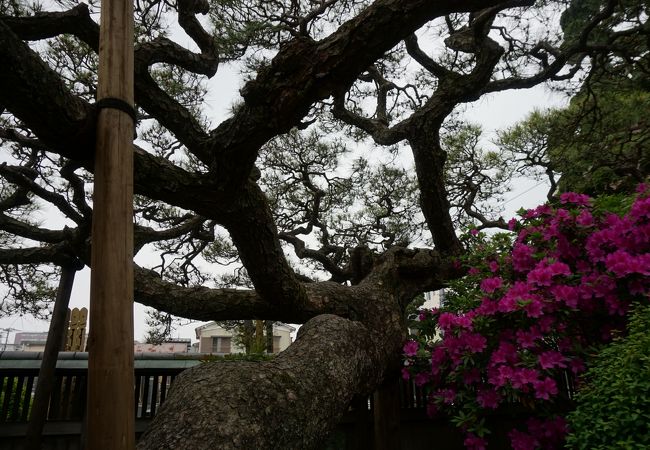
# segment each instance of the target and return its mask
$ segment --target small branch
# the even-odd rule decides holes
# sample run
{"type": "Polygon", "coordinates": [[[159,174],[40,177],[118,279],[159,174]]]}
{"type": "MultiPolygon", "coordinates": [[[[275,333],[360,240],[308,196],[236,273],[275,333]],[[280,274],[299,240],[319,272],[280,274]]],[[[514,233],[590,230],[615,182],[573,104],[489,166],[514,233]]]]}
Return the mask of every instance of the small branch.
{"type": "Polygon", "coordinates": [[[175,239],[180,237],[193,231],[200,231],[201,227],[205,223],[206,219],[200,216],[192,216],[180,224],[173,227],[161,230],[156,230],[152,228],[139,225],[135,225],[134,236],[134,254],[145,245],[151,243],[159,241],[175,239]]]}
{"type": "Polygon", "coordinates": [[[78,224],[82,224],[84,220],[82,216],[73,208],[70,205],[65,197],[59,194],[47,190],[39,185],[32,179],[25,174],[21,167],[14,166],[10,166],[5,163],[0,165],[0,175],[10,182],[16,185],[27,189],[53,205],[63,213],[64,215],[78,224]]]}
{"type": "Polygon", "coordinates": [[[284,233],[280,232],[278,236],[282,240],[292,245],[295,253],[300,259],[308,258],[318,262],[323,266],[323,268],[331,274],[331,281],[338,282],[343,282],[349,279],[349,274],[336,265],[323,251],[311,249],[307,248],[304,241],[291,233],[284,233]]]}
{"type": "Polygon", "coordinates": [[[424,68],[435,76],[441,78],[453,76],[453,72],[436,62],[422,51],[418,44],[417,38],[414,34],[410,34],[404,41],[407,52],[410,56],[424,68]]]}

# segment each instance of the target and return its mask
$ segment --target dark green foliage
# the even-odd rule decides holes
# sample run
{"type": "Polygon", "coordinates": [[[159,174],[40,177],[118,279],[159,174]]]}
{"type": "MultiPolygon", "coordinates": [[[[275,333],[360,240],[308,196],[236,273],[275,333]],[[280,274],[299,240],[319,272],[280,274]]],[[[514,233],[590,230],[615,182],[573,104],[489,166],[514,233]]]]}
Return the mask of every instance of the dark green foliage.
{"type": "Polygon", "coordinates": [[[578,408],[568,416],[572,433],[568,438],[569,448],[590,450],[631,449],[650,449],[650,335],[647,331],[650,327],[650,306],[637,307],[630,320],[630,332],[628,336],[616,340],[599,354],[593,366],[587,373],[586,378],[587,382],[578,395],[578,408]]]}
{"type": "Polygon", "coordinates": [[[6,395],[10,396],[9,397],[7,408],[8,414],[13,414],[14,407],[18,402],[18,408],[14,416],[10,417],[22,417],[24,413],[24,408],[31,408],[33,399],[33,397],[30,398],[29,402],[26,406],[22,399],[25,398],[26,392],[26,387],[23,385],[18,392],[18,378],[7,378],[9,379],[4,379],[0,385],[0,408],[2,408],[5,402],[6,395]],[[11,382],[11,386],[7,386],[9,382],[11,382]]]}

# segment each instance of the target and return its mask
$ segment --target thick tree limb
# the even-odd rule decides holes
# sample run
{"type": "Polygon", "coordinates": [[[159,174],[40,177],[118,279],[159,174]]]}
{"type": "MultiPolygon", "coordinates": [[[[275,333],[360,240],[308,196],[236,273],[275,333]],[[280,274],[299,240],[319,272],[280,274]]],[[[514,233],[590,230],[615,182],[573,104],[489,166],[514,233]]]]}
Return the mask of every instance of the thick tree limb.
{"type": "Polygon", "coordinates": [[[66,243],[57,244],[40,247],[13,249],[0,249],[0,264],[52,264],[60,266],[76,266],[78,263],[76,256],[72,253],[66,243]]]}
{"type": "MultiPolygon", "coordinates": [[[[384,53],[429,20],[455,11],[468,11],[498,4],[500,2],[469,0],[464,1],[392,0],[378,0],[353,19],[347,22],[331,35],[319,42],[306,38],[295,38],[280,51],[269,66],[259,71],[256,79],[246,84],[241,92],[246,104],[230,119],[213,131],[211,145],[214,158],[211,165],[221,182],[235,188],[244,183],[250,173],[260,147],[272,137],[285,132],[299,123],[314,102],[343,91],[368,67],[384,53]]],[[[521,0],[520,6],[532,4],[529,0],[521,0]]]]}
{"type": "Polygon", "coordinates": [[[0,58],[3,62],[0,66],[0,101],[11,113],[29,126],[39,139],[61,154],[78,160],[91,159],[93,154],[95,123],[93,109],[88,103],[70,93],[59,75],[52,71],[44,61],[12,32],[2,19],[0,23],[0,58]]]}
{"type": "Polygon", "coordinates": [[[87,4],[81,3],[67,11],[59,12],[42,12],[26,17],[1,16],[0,19],[22,39],[32,41],[50,38],[63,34],[70,34],[76,36],[96,51],[98,51],[99,37],[99,26],[94,22],[90,16],[87,4]]]}
{"type": "Polygon", "coordinates": [[[53,244],[57,244],[64,240],[70,236],[70,230],[66,229],[62,230],[53,230],[41,228],[37,226],[20,221],[4,214],[0,213],[0,229],[11,234],[36,241],[53,244]]]}
{"type": "Polygon", "coordinates": [[[194,41],[200,49],[203,56],[212,60],[212,64],[215,74],[218,64],[218,50],[215,45],[214,40],[210,33],[206,32],[196,17],[195,14],[208,14],[210,6],[208,0],[180,0],[178,3],[179,24],[184,30],[194,41]]]}
{"type": "Polygon", "coordinates": [[[262,449],[266,448],[305,449],[316,447],[337,423],[354,395],[370,393],[381,380],[387,365],[386,352],[396,350],[394,339],[380,339],[359,322],[354,322],[335,316],[320,316],[302,326],[297,341],[272,361],[255,363],[206,363],[186,371],[176,379],[172,390],[148,431],[139,439],[138,450],[191,448],[196,450],[209,449],[262,449]]]}
{"type": "Polygon", "coordinates": [[[271,301],[266,301],[253,290],[235,289],[213,289],[205,287],[181,287],[163,280],[154,272],[135,266],[135,301],[168,313],[195,320],[229,320],[258,319],[280,321],[291,323],[303,323],[320,314],[328,313],[348,317],[353,306],[350,306],[350,294],[338,284],[329,282],[310,283],[305,286],[308,300],[302,309],[288,308],[271,301]]]}

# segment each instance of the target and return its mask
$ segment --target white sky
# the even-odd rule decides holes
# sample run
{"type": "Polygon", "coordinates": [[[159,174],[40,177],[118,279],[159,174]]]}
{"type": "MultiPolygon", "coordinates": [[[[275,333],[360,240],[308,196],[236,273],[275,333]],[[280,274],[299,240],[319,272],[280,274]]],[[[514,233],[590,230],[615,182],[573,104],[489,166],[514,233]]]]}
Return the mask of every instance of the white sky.
{"type": "MultiPolygon", "coordinates": [[[[467,106],[465,116],[469,120],[482,125],[485,132],[485,144],[489,146],[489,140],[494,137],[495,131],[509,126],[522,119],[533,110],[563,105],[566,100],[542,86],[538,86],[529,90],[511,91],[487,95],[467,106]]],[[[216,125],[227,115],[233,99],[237,98],[241,82],[234,68],[224,65],[210,82],[210,90],[207,95],[205,102],[214,119],[212,126],[216,125]]],[[[506,195],[504,219],[513,217],[518,209],[533,207],[545,201],[547,187],[528,180],[517,181],[512,192],[506,195]]],[[[13,334],[17,331],[47,331],[49,322],[25,317],[11,317],[0,319],[0,328],[12,328],[16,330],[10,333],[8,342],[13,343],[13,334]]],[[[90,287],[90,270],[86,268],[76,276],[70,307],[87,307],[90,287]]],[[[135,303],[134,308],[135,340],[142,340],[146,331],[145,315],[145,307],[135,303]]],[[[194,329],[206,322],[197,322],[181,327],[174,332],[174,337],[190,338],[195,341],[194,329]]],[[[0,343],[5,343],[5,337],[0,330],[0,343]]],[[[48,227],[55,228],[48,217],[48,227]]]]}

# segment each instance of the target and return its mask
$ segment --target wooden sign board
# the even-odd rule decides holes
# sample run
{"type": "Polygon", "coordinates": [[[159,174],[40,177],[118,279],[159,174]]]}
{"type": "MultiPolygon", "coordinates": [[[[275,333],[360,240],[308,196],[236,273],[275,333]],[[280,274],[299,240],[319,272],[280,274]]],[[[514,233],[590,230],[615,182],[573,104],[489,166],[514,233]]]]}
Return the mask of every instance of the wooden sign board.
{"type": "Polygon", "coordinates": [[[86,337],[86,327],[88,315],[88,311],[85,307],[80,309],[76,308],[69,310],[69,321],[64,350],[67,351],[85,351],[86,337]]]}

